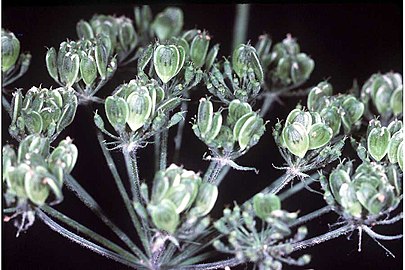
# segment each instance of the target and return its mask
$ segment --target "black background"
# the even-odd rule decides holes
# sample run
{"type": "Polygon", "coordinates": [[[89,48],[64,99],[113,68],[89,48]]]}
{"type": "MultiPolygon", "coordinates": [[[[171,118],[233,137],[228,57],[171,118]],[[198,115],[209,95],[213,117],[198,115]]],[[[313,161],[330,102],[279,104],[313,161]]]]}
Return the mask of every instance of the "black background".
{"type": "MultiPolygon", "coordinates": [[[[298,39],[302,50],[315,59],[315,69],[306,86],[313,85],[324,79],[329,79],[336,92],[343,92],[350,88],[355,77],[361,85],[374,72],[402,71],[403,51],[402,6],[394,4],[364,4],[270,4],[254,4],[251,8],[248,36],[254,43],[258,36],[265,32],[270,34],[275,42],[280,42],[288,32],[298,39]]],[[[76,39],[75,24],[82,18],[89,20],[94,13],[124,15],[133,18],[133,4],[99,5],[94,4],[62,6],[21,6],[3,1],[2,26],[14,32],[20,40],[22,49],[31,52],[33,56],[31,65],[26,75],[7,88],[11,89],[18,87],[26,90],[33,86],[56,86],[47,72],[44,60],[47,47],[58,47],[60,42],[66,39],[76,39]]],[[[11,223],[3,223],[2,253],[4,269],[126,269],[119,264],[108,260],[58,235],[38,220],[27,232],[15,239],[16,230],[11,223]]],[[[71,136],[79,149],[79,160],[72,174],[95,198],[116,223],[131,235],[135,234],[97,143],[91,118],[84,107],[80,107],[73,124],[58,137],[71,136]]],[[[259,175],[249,172],[231,171],[220,187],[220,195],[213,213],[213,217],[219,217],[224,206],[235,201],[241,203],[276,179],[282,172],[273,168],[272,164],[282,166],[283,162],[280,158],[271,135],[271,127],[278,118],[283,119],[300,99],[283,99],[285,106],[276,104],[267,115],[270,123],[259,144],[237,162],[242,165],[254,166],[261,171],[259,175]]],[[[302,269],[402,269],[402,240],[383,243],[398,257],[392,259],[368,236],[363,237],[363,252],[357,253],[358,236],[355,232],[349,241],[343,237],[306,250],[313,255],[312,262],[302,269]]],[[[190,5],[180,5],[185,14],[185,28],[197,27],[208,30],[213,37],[213,41],[221,44],[221,54],[226,56],[230,54],[235,5],[211,5],[194,4],[190,5]]],[[[70,191],[64,190],[65,199],[57,209],[112,240],[119,241],[70,191]]],[[[192,134],[190,125],[186,126],[180,163],[189,169],[203,172],[209,163],[200,160],[207,148],[192,134]]],[[[303,214],[315,210],[325,204],[322,197],[304,190],[299,194],[283,202],[283,207],[291,212],[301,208],[303,214]]],[[[151,179],[153,164],[153,144],[139,152],[140,172],[142,179],[151,179]]],[[[328,225],[336,221],[336,215],[332,214],[308,223],[309,237],[327,231],[328,225]]],[[[130,70],[125,69],[118,72],[113,80],[101,90],[99,96],[105,97],[120,83],[129,81],[135,74],[130,70]]],[[[193,99],[189,116],[194,115],[198,98],[208,93],[201,87],[193,92],[193,99]]],[[[7,132],[9,120],[3,109],[3,143],[13,143],[7,132]]],[[[402,231],[402,221],[394,226],[382,228],[379,232],[392,235],[402,231]]],[[[123,169],[124,165],[119,153],[114,153],[118,166],[123,169]]],[[[154,14],[164,9],[165,5],[151,5],[154,14]]],[[[169,146],[169,163],[173,146],[172,142],[169,146]]]]}

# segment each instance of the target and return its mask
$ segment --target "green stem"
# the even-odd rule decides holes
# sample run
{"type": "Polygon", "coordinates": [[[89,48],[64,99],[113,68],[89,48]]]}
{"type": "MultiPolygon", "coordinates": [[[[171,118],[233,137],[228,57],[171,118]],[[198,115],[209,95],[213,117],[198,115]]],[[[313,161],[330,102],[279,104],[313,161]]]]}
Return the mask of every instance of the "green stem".
{"type": "Polygon", "coordinates": [[[311,184],[317,180],[312,176],[320,176],[317,174],[315,175],[311,175],[311,177],[305,179],[300,182],[289,189],[280,194],[279,197],[282,201],[288,198],[296,193],[300,191],[311,184]]]}
{"type": "Polygon", "coordinates": [[[163,170],[166,169],[167,165],[167,157],[168,139],[168,130],[164,130],[161,135],[160,148],[160,153],[159,166],[159,170],[163,170]]]}
{"type": "Polygon", "coordinates": [[[68,230],[61,226],[50,218],[43,212],[38,208],[36,211],[37,216],[48,226],[53,230],[65,237],[97,253],[108,258],[116,261],[120,263],[128,266],[132,268],[136,268],[135,263],[129,261],[125,258],[120,255],[115,253],[87,240],[68,230]]]}
{"type": "MultiPolygon", "coordinates": [[[[174,163],[178,162],[179,158],[180,151],[184,129],[185,124],[187,115],[188,105],[188,101],[182,101],[181,107],[181,111],[185,112],[184,113],[184,119],[178,123],[177,133],[174,139],[175,147],[174,155],[173,159],[174,163]]],[[[187,90],[184,95],[184,98],[187,99],[189,98],[189,94],[187,90]]]]}
{"type": "Polygon", "coordinates": [[[71,227],[84,234],[88,237],[114,252],[121,255],[129,261],[136,262],[140,260],[135,256],[114,243],[102,236],[79,223],[53,208],[45,204],[40,207],[44,212],[60,221],[61,222],[71,227]]]}
{"type": "Polygon", "coordinates": [[[233,37],[233,51],[239,44],[247,42],[246,41],[247,32],[248,26],[249,14],[250,4],[238,4],[236,7],[236,12],[234,24],[233,37]]]}
{"type": "MultiPolygon", "coordinates": [[[[99,131],[97,136],[99,143],[105,158],[108,166],[112,174],[118,189],[130,216],[133,224],[139,236],[149,257],[150,253],[149,243],[147,240],[146,231],[141,228],[141,224],[137,217],[136,213],[132,205],[131,201],[123,184],[123,182],[119,174],[113,159],[110,153],[104,144],[104,139],[102,134],[99,131]]],[[[143,257],[144,259],[148,259],[144,256],[143,257]]]]}
{"type": "Polygon", "coordinates": [[[157,133],[154,137],[154,144],[155,166],[155,172],[158,172],[160,167],[160,148],[161,138],[160,133],[157,133]]]}
{"type": "Polygon", "coordinates": [[[124,232],[120,229],[106,216],[101,208],[98,204],[81,186],[71,175],[67,175],[64,182],[77,196],[94,214],[98,217],[132,250],[138,257],[142,258],[146,258],[142,252],[129,238],[124,232]]]}
{"type": "Polygon", "coordinates": [[[315,211],[310,213],[303,216],[302,216],[289,224],[289,227],[295,227],[308,222],[325,214],[328,213],[333,210],[331,206],[328,205],[315,211]]]}
{"type": "MultiPolygon", "coordinates": [[[[303,241],[291,244],[287,244],[290,245],[291,247],[293,252],[296,251],[311,247],[316,245],[341,236],[351,232],[355,229],[353,225],[346,225],[339,228],[319,236],[314,237],[303,241]]],[[[286,244],[282,244],[284,245],[279,245],[281,246],[286,245],[286,244]]]]}
{"type": "Polygon", "coordinates": [[[224,166],[218,176],[217,181],[219,183],[223,182],[222,181],[228,173],[230,171],[231,167],[229,165],[225,165],[227,166],[224,166]]]}
{"type": "Polygon", "coordinates": [[[141,202],[140,191],[140,184],[138,168],[137,163],[136,150],[133,150],[132,155],[132,157],[127,147],[123,147],[123,151],[122,152],[124,157],[130,184],[132,196],[133,201],[137,202],[141,202]]]}

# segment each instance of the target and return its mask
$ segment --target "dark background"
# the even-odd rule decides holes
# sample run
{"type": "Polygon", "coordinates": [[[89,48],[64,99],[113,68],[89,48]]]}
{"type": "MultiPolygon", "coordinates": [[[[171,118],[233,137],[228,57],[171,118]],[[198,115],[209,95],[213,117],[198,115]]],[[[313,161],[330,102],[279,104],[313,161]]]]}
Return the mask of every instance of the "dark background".
{"type": "MultiPolygon", "coordinates": [[[[402,73],[403,51],[402,6],[395,4],[364,4],[306,4],[273,5],[256,4],[251,7],[248,37],[254,44],[259,35],[265,32],[270,34],[275,42],[280,42],[288,32],[298,39],[301,49],[315,60],[315,69],[306,86],[313,85],[326,78],[333,84],[335,91],[342,92],[350,88],[355,77],[361,85],[372,73],[394,71],[402,73]]],[[[49,87],[55,84],[47,72],[44,59],[47,47],[58,47],[60,42],[66,39],[76,39],[76,22],[83,18],[89,20],[94,13],[124,15],[133,18],[133,5],[127,4],[118,5],[74,4],[70,6],[27,6],[3,1],[2,27],[13,31],[20,40],[22,50],[31,52],[33,56],[31,65],[26,75],[7,88],[22,88],[26,90],[33,86],[49,87]]],[[[37,220],[33,226],[19,237],[15,238],[16,229],[9,223],[3,223],[2,254],[4,269],[125,269],[126,267],[102,257],[62,237],[37,220]]],[[[116,223],[131,235],[135,234],[97,143],[91,118],[84,107],[79,107],[74,123],[58,138],[71,136],[79,149],[79,160],[72,174],[95,198],[116,223]]],[[[286,107],[276,104],[266,117],[271,121],[259,144],[237,161],[241,165],[254,166],[261,171],[259,175],[249,172],[231,171],[220,187],[220,195],[213,213],[213,217],[219,217],[224,206],[235,201],[242,203],[277,178],[282,172],[273,168],[272,164],[283,166],[283,161],[279,156],[271,135],[271,127],[278,118],[283,119],[299,100],[298,98],[283,99],[286,107]]],[[[357,253],[358,236],[355,232],[349,241],[343,237],[306,250],[313,255],[312,262],[302,269],[402,269],[402,240],[382,243],[396,255],[395,259],[388,257],[383,249],[367,236],[363,236],[363,252],[357,253]]],[[[235,5],[209,5],[195,4],[190,5],[180,5],[185,15],[185,28],[197,27],[208,30],[213,37],[213,41],[221,44],[221,55],[230,55],[235,5]]],[[[65,199],[57,209],[118,243],[117,239],[69,190],[64,190],[65,199]]],[[[200,160],[207,148],[192,134],[190,125],[186,125],[180,163],[195,171],[204,171],[209,162],[200,160]]],[[[299,194],[283,202],[283,207],[291,212],[301,208],[301,213],[305,214],[325,205],[322,197],[304,190],[299,194]]],[[[153,146],[151,145],[139,152],[140,172],[142,179],[152,179],[153,146]]],[[[336,221],[337,215],[331,214],[308,224],[310,237],[327,231],[328,225],[336,221]]],[[[118,72],[113,80],[100,91],[99,96],[105,97],[119,84],[132,78],[134,73],[126,69],[118,72]]],[[[9,118],[2,109],[3,119],[2,144],[13,143],[8,134],[9,118]]],[[[201,87],[193,92],[193,100],[189,115],[194,115],[198,99],[208,92],[201,87]]],[[[402,221],[393,226],[382,228],[379,232],[392,235],[402,231],[402,221]]],[[[164,9],[166,5],[151,5],[154,14],[164,9]]],[[[118,166],[123,169],[124,165],[119,153],[114,153],[118,166]]],[[[169,165],[173,146],[172,142],[169,146],[169,165]]]]}

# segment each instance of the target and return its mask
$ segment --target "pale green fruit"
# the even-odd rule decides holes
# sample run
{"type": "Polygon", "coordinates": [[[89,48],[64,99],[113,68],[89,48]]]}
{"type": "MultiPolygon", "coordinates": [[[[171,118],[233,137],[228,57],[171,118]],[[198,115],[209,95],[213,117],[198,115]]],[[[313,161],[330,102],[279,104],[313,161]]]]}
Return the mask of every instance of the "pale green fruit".
{"type": "Polygon", "coordinates": [[[368,151],[373,158],[377,161],[380,161],[387,154],[388,150],[389,140],[390,142],[391,137],[390,133],[386,127],[376,127],[372,129],[368,135],[367,141],[367,145],[368,151]]]}
{"type": "Polygon", "coordinates": [[[312,125],[308,133],[309,139],[309,150],[316,149],[320,148],[329,143],[333,136],[333,132],[332,129],[325,124],[321,123],[317,123],[317,124],[312,125]]]}
{"type": "Polygon", "coordinates": [[[174,45],[160,45],[155,48],[153,58],[153,62],[155,70],[157,74],[164,84],[172,79],[177,73],[179,69],[181,59],[179,49],[174,45]]]}
{"type": "Polygon", "coordinates": [[[109,96],[105,101],[105,109],[107,117],[112,126],[116,129],[121,130],[123,129],[128,121],[129,117],[129,107],[127,103],[123,98],[116,96],[109,96]]]}
{"type": "Polygon", "coordinates": [[[297,122],[295,122],[291,124],[287,124],[284,128],[282,132],[283,139],[286,145],[286,146],[291,153],[301,158],[303,158],[308,150],[309,148],[309,138],[306,130],[304,126],[297,122]]]}
{"type": "Polygon", "coordinates": [[[127,122],[132,131],[136,131],[144,125],[150,116],[152,112],[152,100],[148,94],[141,94],[134,92],[129,95],[127,99],[127,103],[129,108],[129,114],[127,122]]]}
{"type": "Polygon", "coordinates": [[[258,193],[253,198],[253,208],[257,216],[264,220],[271,216],[271,213],[276,210],[280,210],[281,208],[281,202],[277,195],[272,194],[268,194],[258,193]]]}
{"type": "Polygon", "coordinates": [[[176,230],[176,229],[180,222],[180,218],[178,213],[176,211],[176,205],[168,199],[164,199],[156,205],[152,205],[148,206],[148,210],[155,226],[159,229],[167,232],[173,234],[176,230]]]}

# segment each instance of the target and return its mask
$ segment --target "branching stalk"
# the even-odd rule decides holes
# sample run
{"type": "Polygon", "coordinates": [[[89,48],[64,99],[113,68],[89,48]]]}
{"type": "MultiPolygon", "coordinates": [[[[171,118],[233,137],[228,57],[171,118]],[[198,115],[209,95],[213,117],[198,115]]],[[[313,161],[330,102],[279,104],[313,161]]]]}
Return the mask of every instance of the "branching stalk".
{"type": "Polygon", "coordinates": [[[136,265],[120,255],[110,251],[85,239],[70,231],[61,226],[54,221],[50,218],[43,212],[39,209],[37,209],[37,216],[48,226],[53,230],[65,237],[80,245],[89,249],[101,255],[125,265],[130,267],[136,269],[136,265]]]}
{"type": "Polygon", "coordinates": [[[124,242],[136,255],[141,258],[145,258],[145,256],[139,248],[130,240],[128,236],[111,221],[104,213],[102,209],[98,204],[81,186],[72,176],[68,175],[65,178],[65,183],[77,196],[96,216],[100,218],[100,220],[104,223],[124,242]]]}
{"type": "Polygon", "coordinates": [[[81,224],[61,213],[55,209],[45,204],[40,207],[42,211],[64,223],[69,226],[84,234],[88,237],[114,252],[121,255],[129,261],[136,262],[140,259],[130,253],[106,238],[91,230],[81,224]]]}

